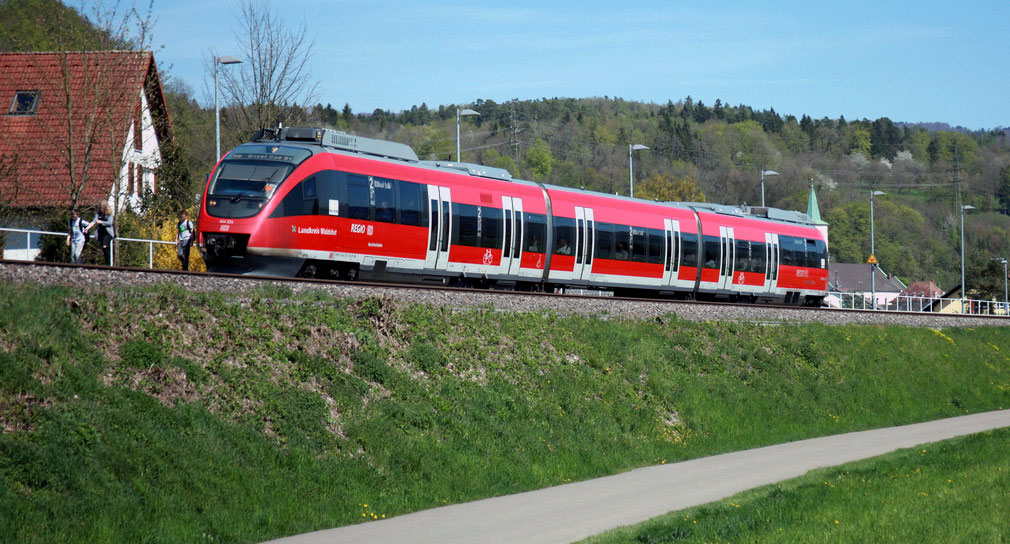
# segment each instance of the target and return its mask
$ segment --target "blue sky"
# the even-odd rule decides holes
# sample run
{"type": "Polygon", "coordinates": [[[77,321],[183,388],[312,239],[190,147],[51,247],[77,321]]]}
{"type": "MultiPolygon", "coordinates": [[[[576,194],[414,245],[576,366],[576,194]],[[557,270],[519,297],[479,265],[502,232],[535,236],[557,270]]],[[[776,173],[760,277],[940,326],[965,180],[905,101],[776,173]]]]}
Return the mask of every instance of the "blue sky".
{"type": "MultiPolygon", "coordinates": [[[[429,107],[485,99],[496,100],[607,96],[663,104],[690,96],[711,106],[715,100],[762,109],[772,107],[782,114],[874,119],[885,116],[895,121],[944,122],[976,129],[1010,125],[1010,1],[947,1],[613,2],[580,1],[436,2],[291,0],[269,4],[293,26],[304,20],[316,38],[311,75],[320,81],[316,101],[340,108],[347,102],[355,112],[370,112],[376,108],[398,111],[426,102],[429,107]]],[[[160,67],[188,84],[205,105],[212,102],[212,80],[204,69],[212,52],[242,57],[237,41],[239,0],[155,0],[155,53],[160,67]]]]}

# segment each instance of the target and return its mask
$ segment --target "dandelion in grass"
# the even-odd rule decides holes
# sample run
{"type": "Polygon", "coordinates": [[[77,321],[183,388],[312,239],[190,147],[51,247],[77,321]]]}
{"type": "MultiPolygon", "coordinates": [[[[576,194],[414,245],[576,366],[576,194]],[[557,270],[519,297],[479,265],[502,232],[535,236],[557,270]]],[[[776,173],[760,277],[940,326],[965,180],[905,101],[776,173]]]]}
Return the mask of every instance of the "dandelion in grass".
{"type": "Polygon", "coordinates": [[[952,345],[956,345],[956,343],[948,336],[936,329],[930,328],[931,331],[937,335],[945,339],[951,343],[952,345]]]}

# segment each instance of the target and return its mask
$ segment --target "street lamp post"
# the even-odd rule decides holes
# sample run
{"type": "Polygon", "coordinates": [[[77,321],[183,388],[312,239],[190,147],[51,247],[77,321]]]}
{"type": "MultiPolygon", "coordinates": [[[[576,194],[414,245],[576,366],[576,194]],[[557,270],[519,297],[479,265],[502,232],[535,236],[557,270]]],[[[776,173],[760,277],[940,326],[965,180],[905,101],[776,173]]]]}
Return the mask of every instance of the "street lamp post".
{"type": "Polygon", "coordinates": [[[472,109],[462,109],[456,108],[456,161],[461,162],[460,133],[460,116],[476,116],[480,114],[472,109]]]}
{"type": "Polygon", "coordinates": [[[968,205],[962,205],[961,208],[961,303],[961,313],[964,313],[964,305],[966,296],[965,275],[965,248],[964,225],[964,212],[975,209],[975,207],[968,205]]]}
{"type": "Polygon", "coordinates": [[[765,176],[776,176],[780,174],[776,171],[768,170],[761,170],[761,207],[765,207],[765,197],[764,180],[765,176]]]}
{"type": "Polygon", "coordinates": [[[630,195],[632,197],[634,196],[633,187],[633,171],[632,166],[633,162],[632,153],[633,151],[642,150],[646,150],[650,149],[647,146],[639,144],[629,144],[629,173],[630,195]]]}
{"type": "Polygon", "coordinates": [[[219,86],[218,79],[219,65],[235,64],[243,62],[238,59],[230,56],[214,56],[214,71],[215,93],[215,129],[216,151],[215,162],[220,160],[221,154],[220,148],[219,107],[219,86]]]}
{"type": "Polygon", "coordinates": [[[877,266],[875,255],[874,232],[874,212],[873,197],[885,195],[887,193],[880,191],[870,191],[870,210],[871,232],[871,256],[873,261],[871,264],[871,296],[872,298],[871,309],[876,311],[875,282],[875,273],[877,266]]]}

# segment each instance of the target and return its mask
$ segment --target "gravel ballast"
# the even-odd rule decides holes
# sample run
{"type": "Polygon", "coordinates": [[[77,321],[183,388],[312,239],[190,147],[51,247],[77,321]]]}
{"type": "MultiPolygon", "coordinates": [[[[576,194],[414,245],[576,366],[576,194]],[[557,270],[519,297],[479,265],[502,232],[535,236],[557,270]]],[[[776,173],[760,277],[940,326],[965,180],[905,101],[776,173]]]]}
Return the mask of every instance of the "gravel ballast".
{"type": "Polygon", "coordinates": [[[12,283],[43,285],[62,285],[95,290],[112,291],[123,287],[146,286],[169,283],[197,292],[227,292],[240,297],[245,292],[271,284],[282,285],[294,292],[321,291],[335,298],[356,298],[379,297],[411,304],[423,304],[460,309],[491,308],[501,312],[571,314],[640,320],[661,318],[671,314],[693,321],[732,321],[770,324],[817,322],[828,324],[867,324],[938,328],[957,327],[1009,326],[1010,318],[998,316],[969,316],[928,313],[881,312],[752,306],[674,301],[647,301],[594,297],[467,290],[451,290],[259,278],[159,271],[0,261],[0,280],[12,283]]]}

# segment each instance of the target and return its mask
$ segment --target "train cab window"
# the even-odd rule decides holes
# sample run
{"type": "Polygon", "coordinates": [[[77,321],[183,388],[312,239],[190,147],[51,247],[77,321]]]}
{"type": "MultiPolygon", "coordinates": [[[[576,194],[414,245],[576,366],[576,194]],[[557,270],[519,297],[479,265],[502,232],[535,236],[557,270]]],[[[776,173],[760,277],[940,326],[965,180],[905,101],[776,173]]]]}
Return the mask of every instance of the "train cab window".
{"type": "Polygon", "coordinates": [[[526,222],[524,230],[524,250],[528,252],[539,253],[546,253],[546,216],[543,214],[526,213],[526,222]]]}
{"type": "Polygon", "coordinates": [[[395,186],[392,180],[377,178],[371,178],[372,199],[375,207],[375,221],[391,223],[395,222],[396,210],[396,203],[395,186]]]}
{"type": "Polygon", "coordinates": [[[370,200],[368,180],[366,177],[358,175],[349,175],[347,185],[348,217],[352,219],[369,220],[370,206],[370,200]]]}
{"type": "Polygon", "coordinates": [[[557,216],[554,216],[554,235],[553,253],[559,255],[574,255],[575,233],[576,222],[575,219],[557,216]]]}
{"type": "Polygon", "coordinates": [[[827,266],[826,246],[822,240],[806,239],[806,248],[807,266],[813,268],[826,268],[827,266]]]}
{"type": "Polygon", "coordinates": [[[681,266],[694,267],[698,267],[698,235],[694,233],[683,232],[680,234],[682,249],[681,266]]]}
{"type": "Polygon", "coordinates": [[[398,223],[402,225],[417,226],[423,225],[422,219],[422,205],[425,199],[421,195],[421,184],[399,181],[399,197],[398,208],[399,216],[398,223]]]}
{"type": "Polygon", "coordinates": [[[599,259],[613,259],[613,252],[614,225],[609,223],[596,222],[595,256],[599,259]]]}

